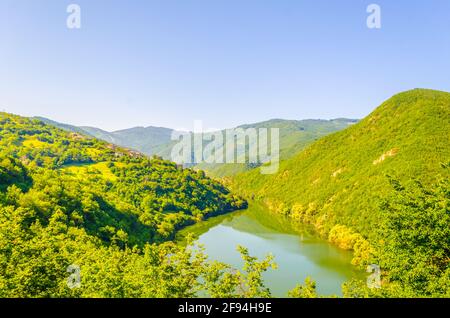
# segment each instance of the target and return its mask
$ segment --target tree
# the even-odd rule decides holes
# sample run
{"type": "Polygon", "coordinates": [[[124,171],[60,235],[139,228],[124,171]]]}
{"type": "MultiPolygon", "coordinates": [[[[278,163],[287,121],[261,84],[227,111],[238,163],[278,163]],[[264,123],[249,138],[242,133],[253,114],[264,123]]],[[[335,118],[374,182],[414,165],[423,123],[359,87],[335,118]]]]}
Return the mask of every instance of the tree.
{"type": "Polygon", "coordinates": [[[316,289],[316,283],[309,277],[308,276],[305,280],[305,284],[303,285],[298,285],[292,290],[288,292],[288,296],[294,298],[316,298],[318,297],[316,289]]]}

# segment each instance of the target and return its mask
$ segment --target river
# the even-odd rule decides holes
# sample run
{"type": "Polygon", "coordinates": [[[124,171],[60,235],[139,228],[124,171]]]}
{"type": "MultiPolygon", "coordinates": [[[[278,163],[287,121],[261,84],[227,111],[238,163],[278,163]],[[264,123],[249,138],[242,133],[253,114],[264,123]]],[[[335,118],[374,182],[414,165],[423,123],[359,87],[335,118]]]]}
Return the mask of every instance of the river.
{"type": "Polygon", "coordinates": [[[177,239],[182,241],[188,233],[192,233],[205,248],[209,258],[229,264],[236,268],[242,268],[242,261],[236,248],[239,244],[248,248],[250,255],[261,258],[270,253],[274,255],[278,268],[274,270],[270,270],[264,274],[266,284],[271,290],[273,295],[277,297],[286,297],[287,291],[295,287],[296,283],[303,283],[307,275],[316,281],[318,294],[326,296],[342,295],[341,288],[342,283],[353,278],[365,279],[365,274],[350,264],[352,253],[337,248],[326,241],[317,237],[311,229],[306,226],[297,224],[285,217],[273,214],[259,205],[251,204],[249,209],[211,218],[206,221],[191,226],[179,232],[177,239]]]}

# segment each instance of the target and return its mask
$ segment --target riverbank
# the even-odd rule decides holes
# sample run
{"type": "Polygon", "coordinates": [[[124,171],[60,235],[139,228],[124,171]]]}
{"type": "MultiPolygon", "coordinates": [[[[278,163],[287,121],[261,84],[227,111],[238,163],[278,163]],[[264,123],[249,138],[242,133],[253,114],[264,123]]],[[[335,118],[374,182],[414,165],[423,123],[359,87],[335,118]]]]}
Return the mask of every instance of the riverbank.
{"type": "Polygon", "coordinates": [[[316,236],[313,228],[309,226],[302,226],[285,217],[274,214],[258,204],[250,203],[249,209],[214,217],[181,230],[177,236],[177,242],[184,244],[187,235],[192,234],[204,247],[210,259],[227,263],[237,268],[243,265],[236,248],[238,244],[247,247],[251,255],[261,258],[270,253],[274,255],[278,268],[264,274],[267,285],[273,292],[275,297],[285,297],[288,290],[294,288],[296,284],[303,283],[305,278],[309,276],[316,281],[319,294],[327,296],[336,295],[341,295],[341,284],[353,278],[365,279],[365,274],[350,264],[352,257],[352,253],[341,249],[316,236]]]}

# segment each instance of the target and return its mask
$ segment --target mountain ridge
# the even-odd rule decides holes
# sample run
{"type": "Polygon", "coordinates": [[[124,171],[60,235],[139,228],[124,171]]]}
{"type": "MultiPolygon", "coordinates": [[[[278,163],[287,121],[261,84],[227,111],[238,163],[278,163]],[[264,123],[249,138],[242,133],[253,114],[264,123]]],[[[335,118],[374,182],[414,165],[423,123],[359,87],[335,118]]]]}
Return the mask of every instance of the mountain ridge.
{"type": "Polygon", "coordinates": [[[425,184],[432,184],[441,174],[441,164],[450,161],[450,148],[448,144],[450,137],[450,93],[423,89],[417,89],[397,94],[383,103],[358,123],[347,128],[324,137],[308,146],[293,157],[281,163],[279,173],[272,175],[262,175],[255,171],[250,171],[236,176],[232,181],[232,187],[236,192],[264,203],[274,212],[287,215],[299,221],[313,224],[319,233],[343,247],[353,249],[355,241],[349,238],[357,232],[370,240],[379,221],[379,206],[392,191],[388,175],[402,182],[417,179],[425,184]]]}
{"type": "MultiPolygon", "coordinates": [[[[152,126],[141,126],[109,132],[99,128],[88,126],[75,126],[67,124],[59,123],[49,119],[41,117],[34,117],[47,123],[66,130],[81,133],[85,132],[89,136],[93,137],[128,148],[141,152],[147,155],[157,155],[167,160],[171,160],[171,150],[178,141],[171,140],[171,135],[175,131],[169,128],[152,126]]],[[[357,119],[348,119],[344,118],[330,119],[319,119],[287,120],[278,118],[250,124],[244,124],[234,127],[243,129],[254,128],[280,128],[280,139],[281,158],[286,159],[293,155],[311,142],[332,132],[337,131],[357,122],[357,119]]],[[[246,171],[255,167],[255,164],[214,164],[198,163],[193,165],[200,169],[207,171],[212,177],[222,177],[231,176],[246,171]]],[[[224,151],[225,147],[218,151],[224,151]]],[[[220,130],[223,134],[225,130],[220,130]]]]}
{"type": "MultiPolygon", "coordinates": [[[[35,118],[28,118],[0,112],[0,174],[7,177],[0,179],[0,190],[13,191],[10,186],[20,185],[21,192],[14,195],[24,199],[15,205],[37,210],[38,219],[43,223],[47,222],[50,214],[59,208],[70,218],[77,219],[76,223],[85,226],[87,230],[107,241],[112,241],[116,235],[126,237],[129,244],[142,246],[147,241],[157,242],[168,239],[181,227],[216,214],[228,212],[244,206],[246,202],[237,200],[223,185],[206,177],[204,173],[181,167],[172,162],[157,158],[149,158],[138,152],[117,146],[98,139],[58,128],[35,118]],[[46,210],[47,201],[55,202],[54,210],[46,210]],[[34,203],[44,200],[42,204],[34,203]]],[[[0,192],[0,202],[4,193],[0,192]]]]}

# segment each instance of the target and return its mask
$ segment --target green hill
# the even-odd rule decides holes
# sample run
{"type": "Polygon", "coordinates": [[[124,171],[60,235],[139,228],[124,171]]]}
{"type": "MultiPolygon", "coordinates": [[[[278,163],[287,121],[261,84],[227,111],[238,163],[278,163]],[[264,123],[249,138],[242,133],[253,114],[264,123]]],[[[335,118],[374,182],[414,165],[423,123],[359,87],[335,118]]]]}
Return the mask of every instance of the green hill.
{"type": "Polygon", "coordinates": [[[257,169],[237,176],[233,179],[233,189],[249,198],[262,201],[272,210],[284,214],[303,222],[312,223],[320,233],[344,248],[353,248],[360,234],[366,238],[372,239],[380,220],[379,206],[382,201],[389,196],[392,190],[387,174],[402,182],[415,178],[427,185],[437,181],[443,172],[440,164],[450,161],[450,93],[419,89],[399,94],[388,100],[360,122],[344,130],[325,137],[309,146],[294,157],[281,163],[278,173],[271,175],[261,175],[257,169]]]}
{"type": "MultiPolygon", "coordinates": [[[[157,127],[137,127],[118,131],[110,132],[94,127],[89,127],[85,126],[79,127],[71,125],[59,123],[42,117],[34,117],[53,126],[72,132],[76,132],[97,138],[116,145],[136,150],[147,155],[157,155],[167,160],[171,160],[171,152],[173,147],[178,141],[171,141],[171,135],[173,130],[167,128],[157,127]]],[[[305,120],[292,120],[274,119],[253,124],[242,125],[237,127],[245,129],[250,128],[280,128],[280,157],[283,159],[288,159],[309,144],[328,134],[344,129],[357,122],[357,120],[341,118],[330,120],[317,120],[313,119],[305,120]]],[[[188,165],[207,172],[209,176],[218,177],[223,177],[230,176],[250,170],[260,164],[213,164],[202,163],[195,165],[188,165]]],[[[218,151],[225,151],[226,145],[218,151]]],[[[221,131],[224,137],[226,131],[221,131]]],[[[204,141],[204,147],[208,143],[204,141]]]]}
{"type": "MultiPolygon", "coordinates": [[[[112,133],[95,127],[83,126],[84,127],[80,127],[80,128],[84,133],[88,135],[107,142],[119,145],[120,147],[119,142],[120,142],[112,133]]],[[[62,128],[63,127],[57,126],[58,127],[62,128]]]]}
{"type": "MultiPolygon", "coordinates": [[[[166,144],[171,140],[172,129],[160,127],[154,127],[150,126],[148,127],[137,127],[111,132],[107,132],[97,128],[91,127],[80,127],[84,130],[95,137],[117,145],[129,148],[134,149],[148,155],[158,154],[156,148],[161,145],[166,144]]],[[[170,159],[168,156],[166,159],[170,159]]]]}
{"type": "MultiPolygon", "coordinates": [[[[171,139],[172,129],[160,127],[155,127],[151,126],[147,127],[137,127],[109,132],[96,127],[84,126],[76,126],[55,121],[42,117],[32,117],[45,123],[70,132],[74,132],[99,139],[119,146],[128,148],[150,155],[158,154],[162,145],[167,145],[171,139]]],[[[171,159],[168,155],[165,159],[171,159]]]]}
{"type": "MultiPolygon", "coordinates": [[[[349,119],[317,120],[313,119],[303,120],[293,120],[273,119],[271,120],[252,124],[242,125],[235,128],[245,129],[252,128],[256,129],[263,128],[269,129],[274,128],[279,128],[280,146],[280,159],[287,159],[293,156],[309,144],[328,134],[344,129],[357,122],[357,120],[349,119]]],[[[229,177],[252,169],[259,166],[262,163],[216,163],[212,164],[204,163],[198,163],[194,168],[203,170],[213,177],[229,177]]],[[[234,147],[232,143],[226,143],[223,148],[217,149],[225,154],[227,147],[234,147]]],[[[170,151],[164,150],[158,150],[158,154],[164,157],[170,155],[170,151]]],[[[238,153],[237,157],[244,157],[246,153],[238,153]]],[[[226,135],[225,131],[221,131],[224,139],[226,135]]],[[[172,144],[165,148],[171,149],[172,144]]],[[[249,145],[247,145],[246,152],[248,152],[249,145]]],[[[208,142],[204,142],[205,147],[208,142]]]]}
{"type": "Polygon", "coordinates": [[[115,297],[196,297],[201,293],[209,297],[269,297],[271,292],[265,287],[261,274],[273,265],[270,257],[259,261],[249,255],[246,249],[240,248],[245,270],[232,271],[229,265],[209,261],[202,249],[179,246],[170,241],[180,227],[214,215],[246,207],[246,202],[234,196],[222,185],[206,177],[204,173],[182,168],[169,161],[148,158],[138,153],[74,132],[68,132],[35,120],[0,112],[0,298],[115,297]],[[244,291],[237,286],[249,286],[244,291]]]}
{"type": "Polygon", "coordinates": [[[63,212],[69,220],[105,241],[120,240],[131,245],[170,239],[179,228],[207,217],[244,207],[245,203],[230,194],[226,188],[205,176],[204,173],[182,168],[169,161],[148,158],[140,153],[122,148],[75,132],[67,132],[44,123],[40,120],[25,118],[0,112],[0,204],[4,200],[6,204],[33,210],[40,221],[45,224],[53,214],[59,211],[63,212]]]}
{"type": "Polygon", "coordinates": [[[44,117],[36,116],[31,119],[35,119],[43,122],[46,124],[51,125],[64,130],[67,131],[82,134],[88,135],[93,137],[95,135],[91,135],[87,130],[83,129],[83,128],[68,124],[58,122],[44,117]]]}

